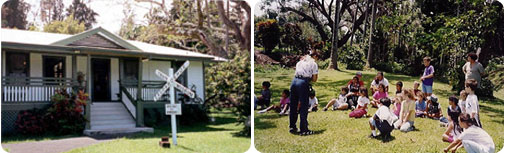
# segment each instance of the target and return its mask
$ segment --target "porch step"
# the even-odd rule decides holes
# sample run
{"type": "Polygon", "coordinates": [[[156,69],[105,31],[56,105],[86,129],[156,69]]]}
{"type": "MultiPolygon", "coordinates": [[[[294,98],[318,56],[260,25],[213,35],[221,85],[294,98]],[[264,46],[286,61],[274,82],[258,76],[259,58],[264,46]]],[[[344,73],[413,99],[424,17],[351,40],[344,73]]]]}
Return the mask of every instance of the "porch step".
{"type": "Polygon", "coordinates": [[[82,133],[85,135],[91,136],[102,135],[122,134],[129,133],[145,132],[152,133],[154,132],[153,128],[145,127],[136,127],[132,128],[119,128],[103,130],[86,130],[82,133]]]}
{"type": "Polygon", "coordinates": [[[91,104],[91,108],[90,117],[90,130],[85,130],[85,134],[93,135],[94,134],[100,134],[107,133],[111,134],[116,133],[123,133],[145,131],[146,129],[141,130],[136,128],[136,123],[134,119],[122,103],[118,102],[99,102],[91,104]]]}

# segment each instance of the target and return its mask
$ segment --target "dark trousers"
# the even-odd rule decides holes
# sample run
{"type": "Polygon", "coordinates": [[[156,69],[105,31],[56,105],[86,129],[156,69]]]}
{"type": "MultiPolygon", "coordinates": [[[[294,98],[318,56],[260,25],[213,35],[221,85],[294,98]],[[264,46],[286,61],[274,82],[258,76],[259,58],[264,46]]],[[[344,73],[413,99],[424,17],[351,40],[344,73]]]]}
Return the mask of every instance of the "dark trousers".
{"type": "Polygon", "coordinates": [[[300,129],[303,133],[304,132],[308,130],[308,122],[307,120],[309,104],[309,79],[306,79],[294,78],[290,87],[290,111],[291,109],[289,116],[290,123],[289,127],[292,128],[296,128],[296,124],[298,117],[299,112],[300,114],[300,129]],[[296,111],[298,106],[299,101],[300,103],[300,107],[299,111],[296,111]]]}

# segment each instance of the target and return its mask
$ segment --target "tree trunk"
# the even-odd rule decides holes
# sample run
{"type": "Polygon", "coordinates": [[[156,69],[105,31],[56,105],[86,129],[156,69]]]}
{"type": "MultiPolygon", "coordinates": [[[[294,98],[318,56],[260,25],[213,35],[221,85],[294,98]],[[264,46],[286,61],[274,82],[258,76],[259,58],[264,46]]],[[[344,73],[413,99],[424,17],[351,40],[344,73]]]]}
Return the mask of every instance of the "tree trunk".
{"type": "Polygon", "coordinates": [[[367,60],[366,66],[367,64],[369,67],[372,62],[372,37],[374,32],[375,26],[374,28],[376,16],[376,0],[373,0],[373,4],[371,12],[372,13],[371,22],[370,22],[371,24],[369,36],[369,44],[367,60]]]}
{"type": "MultiPolygon", "coordinates": [[[[357,13],[359,7],[359,3],[358,0],[355,4],[356,7],[354,12],[353,17],[352,23],[354,23],[351,25],[354,25],[355,25],[357,13]]],[[[354,26],[352,26],[352,29],[351,28],[352,31],[350,39],[350,46],[354,45],[353,44],[354,32],[355,31],[354,28],[355,30],[354,26]]]]}
{"type": "Polygon", "coordinates": [[[370,0],[367,0],[366,4],[365,7],[366,5],[365,15],[365,19],[363,31],[363,38],[362,36],[363,43],[365,43],[367,30],[367,24],[369,12],[370,8],[369,10],[369,4],[370,0]]]}
{"type": "Polygon", "coordinates": [[[332,33],[332,46],[331,51],[332,49],[331,56],[331,62],[328,68],[329,69],[339,70],[338,67],[337,61],[338,53],[338,36],[339,28],[338,30],[340,19],[340,13],[339,15],[340,9],[340,0],[337,0],[336,3],[336,8],[334,22],[332,33]]]}

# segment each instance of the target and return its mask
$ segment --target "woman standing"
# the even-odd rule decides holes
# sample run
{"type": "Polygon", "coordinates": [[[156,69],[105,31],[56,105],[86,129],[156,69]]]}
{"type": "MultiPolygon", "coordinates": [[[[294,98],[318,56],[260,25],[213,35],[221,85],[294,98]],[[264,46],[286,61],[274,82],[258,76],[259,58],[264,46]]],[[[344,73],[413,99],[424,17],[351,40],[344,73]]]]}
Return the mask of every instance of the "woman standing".
{"type": "Polygon", "coordinates": [[[484,69],[481,63],[477,62],[478,57],[476,53],[469,53],[467,59],[468,62],[466,62],[462,69],[465,75],[465,80],[474,79],[477,81],[477,84],[479,88],[481,85],[481,78],[484,74],[484,69]]]}
{"type": "Polygon", "coordinates": [[[289,132],[293,133],[297,133],[297,129],[296,124],[299,113],[300,113],[300,135],[309,135],[314,133],[308,129],[308,125],[307,118],[308,114],[309,96],[309,85],[311,81],[316,83],[318,76],[318,67],[316,61],[318,56],[318,52],[310,50],[310,54],[303,57],[296,65],[295,76],[291,83],[290,92],[291,97],[290,98],[291,103],[290,104],[290,110],[296,110],[298,106],[298,102],[300,102],[300,112],[294,111],[290,111],[290,115],[289,119],[290,125],[289,124],[290,129],[289,132]]]}

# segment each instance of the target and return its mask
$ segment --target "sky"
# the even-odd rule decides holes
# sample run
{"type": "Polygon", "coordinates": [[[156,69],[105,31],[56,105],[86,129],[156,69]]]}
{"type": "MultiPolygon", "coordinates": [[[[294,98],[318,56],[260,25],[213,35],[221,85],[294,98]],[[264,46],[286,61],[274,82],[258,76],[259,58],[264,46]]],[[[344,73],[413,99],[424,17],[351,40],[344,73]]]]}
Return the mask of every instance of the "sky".
{"type": "MultiPolygon", "coordinates": [[[[140,24],[146,22],[144,15],[148,12],[148,8],[150,8],[150,3],[137,3],[132,0],[83,0],[85,1],[89,1],[88,6],[92,9],[98,14],[99,14],[96,18],[97,23],[93,24],[93,28],[100,26],[105,29],[114,33],[118,34],[121,27],[121,23],[124,18],[125,17],[123,13],[124,7],[124,3],[127,2],[133,4],[132,7],[134,11],[136,24],[140,24]]],[[[35,22],[42,30],[42,24],[39,17],[40,13],[39,0],[24,0],[31,5],[31,7],[27,20],[30,22],[35,22]]],[[[65,9],[72,3],[72,0],[63,0],[64,5],[65,9]]],[[[172,0],[167,0],[168,4],[170,4],[172,0]]]]}

